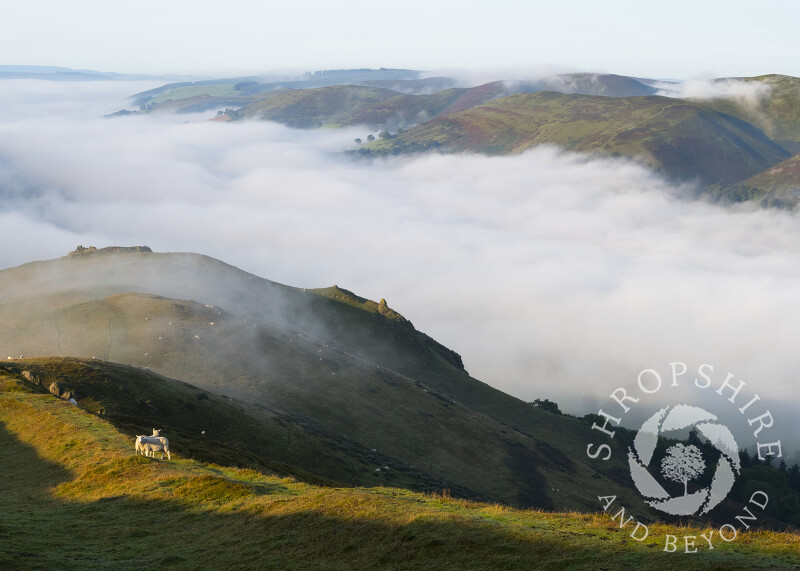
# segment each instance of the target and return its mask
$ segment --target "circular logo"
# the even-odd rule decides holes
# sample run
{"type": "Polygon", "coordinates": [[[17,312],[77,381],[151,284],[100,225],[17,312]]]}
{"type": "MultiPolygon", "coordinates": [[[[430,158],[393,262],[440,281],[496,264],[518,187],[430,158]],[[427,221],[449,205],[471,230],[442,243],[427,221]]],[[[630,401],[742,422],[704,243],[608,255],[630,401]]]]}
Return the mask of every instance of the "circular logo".
{"type": "Polygon", "coordinates": [[[653,508],[674,515],[701,515],[708,512],[725,499],[732,487],[740,467],[737,442],[727,427],[717,422],[717,417],[702,408],[688,405],[676,405],[663,408],[645,421],[635,437],[628,455],[632,479],[639,491],[653,508]],[[678,443],[668,448],[659,465],[651,466],[659,435],[667,432],[683,430],[695,427],[699,435],[705,437],[720,454],[710,486],[688,493],[688,483],[701,476],[707,467],[700,450],[697,446],[678,443]],[[654,471],[663,478],[683,485],[683,495],[671,496],[653,475],[654,471]]]}

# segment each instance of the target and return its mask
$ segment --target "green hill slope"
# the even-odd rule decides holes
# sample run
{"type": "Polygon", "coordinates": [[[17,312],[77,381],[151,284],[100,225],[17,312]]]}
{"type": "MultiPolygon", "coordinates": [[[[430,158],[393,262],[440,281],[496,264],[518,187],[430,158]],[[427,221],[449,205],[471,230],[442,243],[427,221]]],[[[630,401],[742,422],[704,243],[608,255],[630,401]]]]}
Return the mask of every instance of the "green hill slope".
{"type": "MultiPolygon", "coordinates": [[[[586,463],[585,443],[591,440],[589,427],[574,419],[551,415],[468,376],[458,355],[416,330],[411,323],[383,303],[370,302],[339,288],[307,291],[269,282],[207,257],[185,254],[140,253],[114,254],[98,253],[24,265],[0,272],[0,347],[9,357],[63,355],[108,360],[136,366],[253,404],[298,415],[342,440],[395,459],[470,497],[486,497],[517,505],[567,509],[595,509],[597,494],[623,471],[622,460],[611,461],[601,474],[586,463]]],[[[299,463],[302,468],[329,479],[343,480],[342,467],[299,463]]],[[[413,477],[398,485],[415,486],[413,477]]]]}
{"type": "Polygon", "coordinates": [[[182,451],[183,456],[232,466],[248,466],[271,470],[312,482],[337,482],[341,485],[375,485],[380,483],[419,490],[451,489],[463,496],[476,495],[465,489],[460,489],[451,482],[433,478],[419,469],[413,469],[396,459],[343,438],[304,417],[264,405],[256,405],[203,390],[187,383],[176,381],[146,370],[102,361],[59,357],[26,359],[0,362],[0,376],[4,375],[8,382],[30,391],[47,393],[55,382],[59,395],[70,395],[76,399],[80,408],[101,417],[132,438],[136,434],[150,434],[151,428],[158,426],[168,433],[173,446],[182,451]],[[374,471],[387,465],[392,465],[391,471],[374,471]]]}
{"type": "Polygon", "coordinates": [[[3,492],[0,496],[0,565],[7,569],[49,568],[70,569],[310,568],[347,569],[379,566],[392,569],[583,568],[615,567],[705,569],[795,568],[798,564],[798,536],[771,532],[745,532],[733,543],[716,542],[713,551],[700,547],[697,554],[663,553],[664,534],[700,536],[708,530],[651,525],[649,538],[639,544],[606,515],[581,515],[521,511],[386,488],[323,488],[250,470],[240,470],[188,460],[177,447],[171,462],[133,456],[132,441],[109,423],[52,396],[27,393],[17,381],[0,375],[0,463],[3,467],[3,492]]]}
{"type": "Polygon", "coordinates": [[[398,96],[396,92],[381,88],[365,86],[338,85],[311,89],[301,89],[289,91],[271,98],[245,106],[236,113],[237,118],[250,118],[276,121],[296,128],[314,128],[338,125],[349,120],[353,116],[373,105],[398,96]]]}
{"type": "Polygon", "coordinates": [[[618,98],[540,92],[510,96],[458,113],[454,113],[418,126],[391,139],[376,141],[366,146],[363,151],[380,154],[394,154],[434,148],[451,152],[471,151],[493,155],[518,153],[535,145],[556,144],[567,150],[638,158],[670,178],[678,180],[698,180],[703,183],[730,182],[743,180],[787,158],[788,153],[763,133],[744,121],[709,109],[699,104],[655,96],[618,98]]]}
{"type": "Polygon", "coordinates": [[[768,88],[763,97],[756,101],[734,97],[703,100],[703,104],[727,114],[738,117],[756,126],[792,154],[800,152],[800,78],[781,75],[765,75],[737,80],[751,83],[762,83],[768,88]]]}
{"type": "Polygon", "coordinates": [[[800,153],[744,181],[744,185],[756,188],[765,193],[771,198],[784,201],[790,204],[796,204],[800,196],[800,153]]]}

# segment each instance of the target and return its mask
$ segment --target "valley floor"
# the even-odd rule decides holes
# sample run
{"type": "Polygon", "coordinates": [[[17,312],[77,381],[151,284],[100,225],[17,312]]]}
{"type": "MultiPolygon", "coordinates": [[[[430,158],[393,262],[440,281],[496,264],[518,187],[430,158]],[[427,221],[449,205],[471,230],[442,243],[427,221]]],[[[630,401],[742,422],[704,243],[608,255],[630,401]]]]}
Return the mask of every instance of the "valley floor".
{"type": "Polygon", "coordinates": [[[712,551],[698,542],[696,554],[664,551],[664,534],[700,536],[705,530],[651,525],[649,538],[640,543],[605,514],[546,513],[471,502],[389,488],[325,488],[254,471],[205,464],[182,458],[180,450],[173,451],[173,461],[134,457],[133,440],[99,418],[50,395],[24,393],[17,384],[0,382],[0,568],[7,569],[362,569],[366,568],[397,569],[609,569],[632,568],[729,569],[796,568],[800,565],[800,536],[766,531],[743,533],[732,543],[717,542],[712,551]]]}

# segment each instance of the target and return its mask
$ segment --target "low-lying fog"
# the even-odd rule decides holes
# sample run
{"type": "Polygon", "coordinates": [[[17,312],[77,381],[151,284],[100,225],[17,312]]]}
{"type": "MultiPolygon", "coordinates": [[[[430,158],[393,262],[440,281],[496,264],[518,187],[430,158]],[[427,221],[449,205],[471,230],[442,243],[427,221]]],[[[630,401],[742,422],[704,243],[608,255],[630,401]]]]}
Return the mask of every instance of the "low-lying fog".
{"type": "MultiPolygon", "coordinates": [[[[715,206],[676,198],[687,190],[674,188],[645,169],[625,161],[591,159],[543,147],[515,157],[428,156],[372,161],[342,155],[366,129],[299,131],[266,122],[228,124],[204,121],[211,116],[153,116],[104,119],[101,115],[129,105],[123,97],[150,86],[130,83],[62,83],[3,81],[0,98],[0,191],[4,205],[0,219],[0,268],[63,255],[78,245],[147,245],[158,251],[187,251],[205,253],[272,280],[301,287],[341,286],[373,299],[383,298],[422,330],[461,354],[471,375],[524,399],[550,398],[572,413],[591,412],[616,386],[634,384],[637,371],[679,360],[695,366],[706,361],[747,381],[763,398],[796,402],[800,383],[800,224],[795,213],[715,206]]],[[[785,415],[780,423],[797,423],[785,415]]]]}

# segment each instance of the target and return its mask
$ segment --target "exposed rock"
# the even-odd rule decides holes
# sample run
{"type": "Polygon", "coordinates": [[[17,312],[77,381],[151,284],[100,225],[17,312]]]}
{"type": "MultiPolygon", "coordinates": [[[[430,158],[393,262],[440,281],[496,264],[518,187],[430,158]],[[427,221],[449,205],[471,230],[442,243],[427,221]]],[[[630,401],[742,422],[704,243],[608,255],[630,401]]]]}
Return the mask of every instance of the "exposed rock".
{"type": "Polygon", "coordinates": [[[25,370],[20,373],[23,378],[28,381],[38,386],[43,386],[42,380],[36,376],[28,370],[25,370]]]}
{"type": "Polygon", "coordinates": [[[74,251],[67,254],[67,258],[77,256],[110,254],[131,253],[152,253],[152,249],[147,246],[131,246],[127,247],[121,246],[115,246],[102,248],[98,249],[93,246],[86,247],[79,245],[74,251]]]}
{"type": "Polygon", "coordinates": [[[77,395],[73,390],[65,388],[57,381],[51,383],[48,389],[50,393],[59,398],[69,401],[70,399],[74,400],[77,395]]]}

